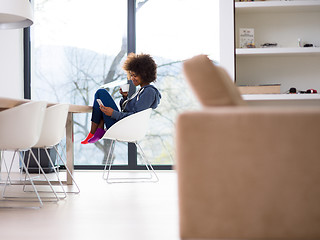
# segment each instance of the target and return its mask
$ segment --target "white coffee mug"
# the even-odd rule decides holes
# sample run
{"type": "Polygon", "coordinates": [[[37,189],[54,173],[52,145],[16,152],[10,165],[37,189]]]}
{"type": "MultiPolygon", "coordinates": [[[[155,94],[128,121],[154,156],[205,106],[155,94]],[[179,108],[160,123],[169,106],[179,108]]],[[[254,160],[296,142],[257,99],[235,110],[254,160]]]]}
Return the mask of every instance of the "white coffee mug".
{"type": "Polygon", "coordinates": [[[128,92],[129,90],[129,86],[131,85],[127,84],[123,84],[125,85],[121,85],[120,87],[123,93],[124,92],[128,92]]]}

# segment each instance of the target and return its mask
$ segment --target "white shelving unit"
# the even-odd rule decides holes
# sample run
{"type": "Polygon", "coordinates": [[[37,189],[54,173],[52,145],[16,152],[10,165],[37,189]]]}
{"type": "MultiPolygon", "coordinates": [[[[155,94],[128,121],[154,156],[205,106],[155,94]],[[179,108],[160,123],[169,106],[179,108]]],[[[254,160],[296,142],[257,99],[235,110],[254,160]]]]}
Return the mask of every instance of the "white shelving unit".
{"type": "Polygon", "coordinates": [[[241,2],[233,0],[220,0],[221,15],[221,65],[224,66],[235,80],[237,85],[250,85],[281,84],[281,92],[285,92],[291,87],[295,87],[299,90],[305,90],[310,88],[317,89],[320,93],[320,4],[320,0],[278,1],[267,1],[241,2]],[[255,33],[255,40],[256,48],[239,48],[239,28],[253,28],[255,33]],[[259,47],[265,43],[277,43],[278,47],[266,48],[259,47]],[[301,39],[302,45],[308,43],[318,47],[298,47],[298,39],[301,39]]]}

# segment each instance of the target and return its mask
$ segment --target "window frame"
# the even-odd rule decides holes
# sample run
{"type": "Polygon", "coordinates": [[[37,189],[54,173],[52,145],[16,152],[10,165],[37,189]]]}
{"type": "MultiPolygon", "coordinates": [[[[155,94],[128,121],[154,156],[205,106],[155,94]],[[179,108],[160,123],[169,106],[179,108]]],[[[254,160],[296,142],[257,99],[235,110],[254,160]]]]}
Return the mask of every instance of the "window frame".
{"type": "MultiPolygon", "coordinates": [[[[31,99],[31,40],[30,27],[23,29],[23,41],[24,63],[24,99],[31,99]]],[[[128,0],[127,9],[127,53],[136,52],[136,0],[128,0]]],[[[128,165],[116,165],[112,166],[112,169],[119,170],[144,170],[146,167],[143,165],[138,165],[137,158],[137,149],[135,143],[128,143],[128,165]]],[[[101,165],[74,165],[74,169],[79,170],[103,170],[105,166],[101,165]]],[[[173,165],[152,165],[155,170],[173,170],[173,165]]]]}

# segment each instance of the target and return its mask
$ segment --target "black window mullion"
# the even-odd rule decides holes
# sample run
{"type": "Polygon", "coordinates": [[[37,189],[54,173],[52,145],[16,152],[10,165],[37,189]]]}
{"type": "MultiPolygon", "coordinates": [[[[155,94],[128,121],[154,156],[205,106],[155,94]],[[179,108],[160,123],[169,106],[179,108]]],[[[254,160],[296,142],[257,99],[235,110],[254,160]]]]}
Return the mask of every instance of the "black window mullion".
{"type": "Polygon", "coordinates": [[[127,36],[127,52],[129,53],[133,52],[134,54],[136,51],[136,0],[128,0],[128,13],[127,36]]]}
{"type": "MultiPolygon", "coordinates": [[[[31,99],[31,46],[30,27],[28,27],[23,29],[23,51],[24,59],[23,63],[24,71],[24,99],[31,99]]],[[[32,4],[32,0],[28,0],[31,2],[32,4]]]]}
{"type": "MultiPolygon", "coordinates": [[[[136,4],[136,0],[128,0],[128,11],[127,38],[127,53],[135,53],[136,51],[136,4]]],[[[131,169],[137,169],[137,149],[135,144],[129,142],[128,147],[128,168],[131,169]]]]}
{"type": "Polygon", "coordinates": [[[31,99],[31,52],[30,33],[30,27],[26,28],[24,28],[23,33],[23,43],[24,61],[23,63],[24,67],[24,99],[31,99]]]}

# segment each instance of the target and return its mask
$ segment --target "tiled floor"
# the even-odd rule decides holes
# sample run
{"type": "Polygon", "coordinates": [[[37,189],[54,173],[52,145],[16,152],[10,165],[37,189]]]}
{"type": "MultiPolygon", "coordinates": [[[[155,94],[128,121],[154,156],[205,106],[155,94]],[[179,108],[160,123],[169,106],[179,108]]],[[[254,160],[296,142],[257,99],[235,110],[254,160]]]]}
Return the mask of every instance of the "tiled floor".
{"type": "MultiPolygon", "coordinates": [[[[110,240],[179,240],[178,216],[177,180],[175,171],[158,172],[160,180],[158,183],[135,183],[107,184],[102,178],[102,172],[98,171],[79,171],[74,174],[81,189],[81,194],[69,194],[67,199],[54,203],[45,203],[43,207],[37,210],[32,209],[0,209],[0,240],[22,239],[29,240],[29,239],[62,240],[84,239],[93,240],[99,239],[110,240]]],[[[0,201],[1,206],[14,203],[0,201]]],[[[4,188],[2,184],[0,191],[4,188]]]]}

